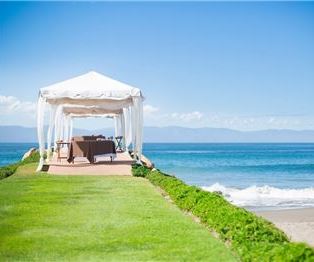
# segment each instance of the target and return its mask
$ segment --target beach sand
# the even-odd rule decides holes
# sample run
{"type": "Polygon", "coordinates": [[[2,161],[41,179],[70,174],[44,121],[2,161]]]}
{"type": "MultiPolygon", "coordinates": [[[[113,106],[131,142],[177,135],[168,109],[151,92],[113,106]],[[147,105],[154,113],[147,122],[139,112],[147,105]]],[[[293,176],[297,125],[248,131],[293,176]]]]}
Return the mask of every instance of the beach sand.
{"type": "Polygon", "coordinates": [[[266,211],[254,212],[258,215],[263,217],[268,220],[272,222],[279,228],[285,232],[292,241],[299,242],[304,242],[314,247],[314,208],[305,208],[303,209],[277,210],[273,211],[266,211]]]}

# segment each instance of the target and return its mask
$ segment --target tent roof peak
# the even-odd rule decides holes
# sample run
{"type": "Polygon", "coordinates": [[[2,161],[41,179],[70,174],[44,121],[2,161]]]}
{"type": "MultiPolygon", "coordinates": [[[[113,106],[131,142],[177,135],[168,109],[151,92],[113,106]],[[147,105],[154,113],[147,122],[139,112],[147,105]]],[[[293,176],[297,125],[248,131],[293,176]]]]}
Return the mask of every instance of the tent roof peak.
{"type": "Polygon", "coordinates": [[[125,100],[129,99],[133,97],[142,97],[140,89],[111,78],[93,70],[86,73],[67,80],[56,83],[52,85],[47,86],[40,89],[39,95],[44,98],[49,102],[56,103],[64,103],[66,99],[75,100],[125,100]]]}

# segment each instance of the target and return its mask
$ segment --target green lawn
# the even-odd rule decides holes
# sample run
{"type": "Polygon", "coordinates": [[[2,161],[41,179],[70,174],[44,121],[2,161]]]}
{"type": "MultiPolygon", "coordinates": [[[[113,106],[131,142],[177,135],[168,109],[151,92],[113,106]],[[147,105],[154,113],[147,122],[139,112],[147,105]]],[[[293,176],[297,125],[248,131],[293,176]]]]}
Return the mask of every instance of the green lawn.
{"type": "Polygon", "coordinates": [[[164,199],[153,185],[145,179],[132,177],[70,176],[53,176],[44,174],[34,175],[35,164],[30,164],[19,168],[15,175],[0,181],[0,261],[24,260],[53,261],[67,260],[80,261],[93,261],[97,260],[116,261],[150,261],[154,260],[189,261],[201,260],[212,261],[234,261],[235,259],[229,250],[218,240],[212,237],[205,227],[194,222],[191,217],[184,214],[175,206],[164,199]]]}

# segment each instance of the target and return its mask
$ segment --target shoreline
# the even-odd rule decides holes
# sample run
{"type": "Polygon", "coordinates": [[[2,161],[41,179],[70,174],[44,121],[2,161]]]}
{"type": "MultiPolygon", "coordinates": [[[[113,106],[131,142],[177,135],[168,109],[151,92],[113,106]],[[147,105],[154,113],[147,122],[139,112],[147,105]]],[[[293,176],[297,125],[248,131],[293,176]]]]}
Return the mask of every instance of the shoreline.
{"type": "Polygon", "coordinates": [[[314,208],[298,208],[296,209],[283,209],[279,210],[259,211],[253,211],[256,215],[260,216],[273,223],[277,227],[286,233],[289,238],[293,241],[298,242],[304,242],[308,244],[314,248],[314,208]]]}

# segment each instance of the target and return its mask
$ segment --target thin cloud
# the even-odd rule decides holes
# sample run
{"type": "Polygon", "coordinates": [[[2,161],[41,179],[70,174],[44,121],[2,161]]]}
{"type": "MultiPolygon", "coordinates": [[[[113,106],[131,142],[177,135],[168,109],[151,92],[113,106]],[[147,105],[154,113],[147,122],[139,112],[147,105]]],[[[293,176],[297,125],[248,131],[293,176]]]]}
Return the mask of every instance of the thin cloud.
{"type": "Polygon", "coordinates": [[[176,112],[170,113],[164,113],[156,112],[150,116],[146,116],[146,124],[150,125],[165,126],[174,125],[188,127],[203,127],[224,128],[240,130],[246,131],[253,130],[276,129],[293,129],[297,130],[306,129],[314,129],[314,116],[304,115],[286,115],[244,116],[234,115],[212,114],[196,111],[186,112],[180,113],[176,112]]]}
{"type": "Polygon", "coordinates": [[[145,115],[150,115],[159,111],[159,108],[153,106],[148,104],[147,104],[143,106],[143,111],[145,115]]]}
{"type": "Polygon", "coordinates": [[[27,101],[23,101],[16,97],[12,96],[6,96],[0,95],[0,125],[13,125],[32,126],[36,126],[36,109],[37,105],[35,102],[27,101]]]}
{"type": "MultiPolygon", "coordinates": [[[[157,107],[146,103],[143,108],[145,119],[145,124],[155,126],[166,126],[175,125],[189,127],[204,127],[225,128],[241,130],[283,129],[293,129],[297,130],[306,129],[314,129],[314,116],[308,115],[260,115],[252,116],[227,115],[216,113],[206,113],[198,111],[184,112],[176,112],[164,113],[157,107]]],[[[13,96],[6,96],[0,95],[0,125],[15,125],[36,126],[36,109],[37,105],[35,102],[25,101],[13,96]]]]}
{"type": "Polygon", "coordinates": [[[176,120],[180,120],[184,122],[198,121],[202,119],[203,118],[203,114],[201,112],[197,111],[192,111],[194,112],[186,113],[172,113],[170,117],[176,120]]]}
{"type": "Polygon", "coordinates": [[[36,112],[36,103],[28,101],[22,101],[17,98],[18,97],[10,96],[4,96],[0,95],[0,114],[13,114],[17,113],[30,114],[35,114],[36,112]]]}

